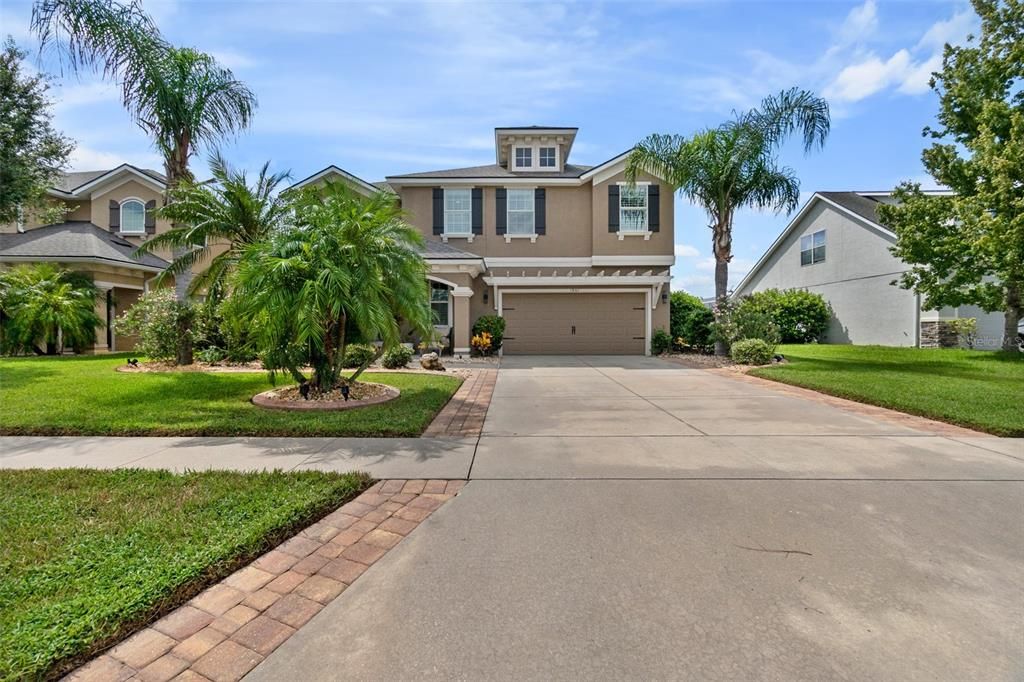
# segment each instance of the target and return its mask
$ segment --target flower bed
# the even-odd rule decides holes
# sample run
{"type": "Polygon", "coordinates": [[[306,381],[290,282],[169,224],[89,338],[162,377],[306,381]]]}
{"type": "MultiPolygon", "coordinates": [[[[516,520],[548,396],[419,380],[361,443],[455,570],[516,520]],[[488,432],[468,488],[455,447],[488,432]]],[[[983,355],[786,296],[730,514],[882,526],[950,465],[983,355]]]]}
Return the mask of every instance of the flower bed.
{"type": "Polygon", "coordinates": [[[252,397],[252,403],[260,407],[272,409],[307,411],[325,411],[348,410],[385,403],[397,399],[401,392],[395,387],[369,382],[357,382],[350,386],[349,399],[345,400],[342,392],[338,389],[322,394],[311,395],[309,399],[305,399],[297,386],[267,391],[252,397]]]}

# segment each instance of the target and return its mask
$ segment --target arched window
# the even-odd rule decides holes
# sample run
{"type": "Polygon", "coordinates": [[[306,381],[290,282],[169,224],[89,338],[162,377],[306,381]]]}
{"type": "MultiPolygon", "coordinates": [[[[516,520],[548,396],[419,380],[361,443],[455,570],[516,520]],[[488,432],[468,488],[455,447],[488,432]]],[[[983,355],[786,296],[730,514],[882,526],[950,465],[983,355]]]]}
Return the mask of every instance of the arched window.
{"type": "Polygon", "coordinates": [[[120,230],[122,233],[145,234],[145,205],[141,200],[129,199],[122,202],[120,206],[120,230]]]}

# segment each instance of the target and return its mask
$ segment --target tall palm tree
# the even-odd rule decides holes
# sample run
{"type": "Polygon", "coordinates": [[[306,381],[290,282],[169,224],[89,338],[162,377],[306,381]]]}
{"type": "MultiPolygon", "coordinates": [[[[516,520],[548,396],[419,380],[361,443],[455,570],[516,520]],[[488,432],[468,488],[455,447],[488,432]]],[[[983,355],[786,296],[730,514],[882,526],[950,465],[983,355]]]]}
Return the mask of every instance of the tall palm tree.
{"type": "MultiPolygon", "coordinates": [[[[382,192],[367,199],[340,183],[328,183],[322,187],[303,190],[294,201],[294,224],[247,248],[240,259],[233,289],[253,315],[265,315],[261,341],[268,367],[285,370],[300,384],[310,383],[315,391],[329,391],[342,383],[341,372],[346,346],[346,325],[354,327],[362,338],[382,340],[380,352],[400,344],[402,323],[425,336],[432,330],[432,316],[428,301],[425,262],[417,249],[424,242],[418,232],[405,222],[393,196],[382,192]],[[311,382],[300,371],[307,364],[314,368],[311,382]]],[[[354,382],[370,362],[365,363],[348,381],[354,382]]]]}
{"type": "MultiPolygon", "coordinates": [[[[712,128],[705,129],[688,138],[678,135],[651,135],[639,143],[628,158],[626,173],[628,181],[634,181],[641,170],[651,172],[670,182],[681,194],[702,207],[708,214],[713,238],[716,302],[720,306],[728,297],[728,264],[732,258],[732,226],[736,211],[744,207],[791,212],[799,205],[800,183],[793,169],[780,165],[777,156],[780,148],[794,132],[800,135],[806,153],[823,146],[830,129],[829,107],[825,100],[808,91],[793,88],[764,99],[760,107],[743,113],[735,113],[732,119],[712,128]]],[[[727,349],[722,341],[717,341],[715,354],[724,355],[727,349]]]]}
{"type": "Polygon", "coordinates": [[[288,205],[277,193],[277,189],[289,176],[288,172],[269,173],[269,162],[264,164],[251,185],[246,172],[231,168],[218,152],[210,158],[211,180],[199,183],[189,180],[182,182],[170,195],[171,201],[158,212],[177,226],[151,238],[138,247],[138,252],[152,252],[168,247],[178,254],[167,269],[156,278],[157,285],[168,276],[178,277],[180,273],[191,272],[198,263],[210,262],[192,281],[188,293],[192,295],[202,290],[215,299],[225,293],[228,278],[245,248],[268,237],[273,230],[281,226],[289,210],[288,205]],[[224,245],[225,250],[211,257],[212,253],[224,245]]]}
{"type": "MultiPolygon", "coordinates": [[[[66,66],[73,72],[99,68],[106,78],[119,82],[123,104],[137,124],[150,136],[163,159],[169,197],[178,184],[191,178],[189,160],[201,145],[213,146],[249,126],[257,100],[250,89],[210,55],[193,49],[173,46],[164,39],[150,16],[145,13],[137,0],[122,4],[113,0],[36,0],[33,8],[32,29],[40,37],[41,49],[55,48],[66,66]]],[[[185,300],[192,274],[183,270],[174,281],[179,300],[185,300]]],[[[179,362],[192,362],[184,347],[179,362]]]]}
{"type": "Polygon", "coordinates": [[[4,350],[11,352],[33,351],[37,354],[53,355],[62,352],[65,347],[80,348],[95,341],[95,328],[104,324],[95,311],[97,291],[92,281],[79,273],[70,272],[47,262],[29,265],[21,265],[0,273],[0,312],[2,316],[2,338],[4,350]],[[45,351],[36,345],[40,340],[45,344],[45,351]]]}

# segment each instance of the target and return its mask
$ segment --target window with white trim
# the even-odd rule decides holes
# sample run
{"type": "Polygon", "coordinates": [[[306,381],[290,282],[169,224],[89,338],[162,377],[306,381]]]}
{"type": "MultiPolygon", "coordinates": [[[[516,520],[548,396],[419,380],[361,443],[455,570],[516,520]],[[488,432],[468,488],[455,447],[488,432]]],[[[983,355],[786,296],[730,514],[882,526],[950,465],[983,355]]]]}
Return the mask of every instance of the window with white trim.
{"type": "Polygon", "coordinates": [[[619,189],[619,230],[625,232],[646,232],[648,228],[648,190],[647,185],[634,185],[622,184],[619,189]]]}
{"type": "Polygon", "coordinates": [[[430,284],[430,304],[434,320],[434,325],[439,326],[449,326],[449,288],[443,284],[431,281],[430,284]]]}
{"type": "Polygon", "coordinates": [[[802,236],[800,240],[800,262],[802,266],[816,264],[825,261],[826,255],[826,231],[822,230],[812,234],[802,236]]]}
{"type": "Polygon", "coordinates": [[[520,168],[528,168],[532,167],[532,147],[515,147],[515,167],[520,168]]]}
{"type": "Polygon", "coordinates": [[[543,168],[556,168],[557,164],[557,147],[539,147],[539,165],[543,168]]]}
{"type": "Polygon", "coordinates": [[[535,233],[535,191],[531,189],[507,189],[507,234],[521,234],[531,235],[535,233]]]}
{"type": "Polygon", "coordinates": [[[120,208],[120,225],[119,229],[121,233],[141,234],[145,234],[145,207],[144,203],[138,200],[130,199],[121,203],[120,208]]]}
{"type": "Polygon", "coordinates": [[[472,233],[472,189],[444,189],[444,234],[451,235],[467,235],[472,233]]]}

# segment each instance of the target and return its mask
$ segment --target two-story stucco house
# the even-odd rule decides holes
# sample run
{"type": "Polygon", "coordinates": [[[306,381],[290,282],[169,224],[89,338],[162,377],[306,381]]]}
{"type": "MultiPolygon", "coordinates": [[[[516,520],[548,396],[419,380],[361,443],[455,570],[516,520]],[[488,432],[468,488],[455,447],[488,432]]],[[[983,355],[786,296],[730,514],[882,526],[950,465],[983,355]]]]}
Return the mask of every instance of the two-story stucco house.
{"type": "MultiPolygon", "coordinates": [[[[571,163],[571,153],[578,129],[533,126],[495,129],[495,164],[389,176],[386,184],[397,195],[409,221],[425,236],[431,299],[439,333],[451,335],[454,353],[469,353],[472,324],[482,315],[501,315],[506,321],[504,353],[580,353],[649,354],[652,330],[668,327],[669,268],[674,264],[672,187],[654,176],[644,175],[632,186],[624,179],[626,152],[594,167],[571,163]]],[[[300,187],[333,177],[367,193],[380,188],[332,166],[293,186],[300,187]]]]}
{"type": "Polygon", "coordinates": [[[129,350],[134,346],[134,339],[126,338],[118,339],[110,324],[118,313],[128,309],[150,285],[152,279],[168,265],[169,253],[135,256],[133,252],[147,237],[170,229],[170,223],[155,216],[154,209],[161,203],[165,187],[165,177],[157,172],[125,164],[110,170],[66,173],[49,192],[52,202],[65,206],[66,216],[62,223],[42,225],[30,215],[18,224],[0,225],[0,266],[32,262],[52,262],[90,275],[101,293],[97,301],[97,315],[108,324],[98,328],[93,352],[129,350]]]}
{"type": "Polygon", "coordinates": [[[1001,313],[987,313],[975,306],[931,310],[923,309],[919,295],[893,284],[909,266],[890,252],[897,236],[881,222],[877,212],[879,205],[895,201],[889,192],[817,192],[812,196],[734,291],[734,297],[772,288],[782,289],[797,288],[819,293],[832,305],[833,317],[825,340],[830,343],[874,344],[896,346],[950,346],[959,342],[949,323],[949,319],[977,318],[977,348],[998,348],[1001,344],[1003,317],[1001,313]]]}

